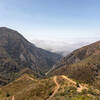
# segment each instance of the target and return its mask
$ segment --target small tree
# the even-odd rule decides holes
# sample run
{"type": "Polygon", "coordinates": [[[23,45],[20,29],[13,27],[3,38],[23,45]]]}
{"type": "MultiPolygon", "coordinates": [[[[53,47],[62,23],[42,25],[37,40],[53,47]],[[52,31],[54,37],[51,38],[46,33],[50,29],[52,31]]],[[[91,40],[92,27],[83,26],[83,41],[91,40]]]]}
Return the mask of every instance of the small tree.
{"type": "Polygon", "coordinates": [[[48,95],[51,96],[53,92],[49,90],[48,95]]]}
{"type": "Polygon", "coordinates": [[[79,87],[80,87],[79,83],[77,81],[76,86],[79,87]]]}
{"type": "Polygon", "coordinates": [[[8,93],[6,93],[6,97],[9,97],[11,95],[8,93]]]}

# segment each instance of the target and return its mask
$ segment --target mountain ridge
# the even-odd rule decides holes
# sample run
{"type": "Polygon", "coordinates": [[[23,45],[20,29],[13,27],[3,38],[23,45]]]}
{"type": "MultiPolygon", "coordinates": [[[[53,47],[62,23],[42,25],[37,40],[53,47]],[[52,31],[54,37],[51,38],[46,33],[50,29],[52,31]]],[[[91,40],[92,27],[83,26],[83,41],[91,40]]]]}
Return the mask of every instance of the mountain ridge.
{"type": "Polygon", "coordinates": [[[11,29],[5,27],[1,27],[0,30],[0,76],[4,78],[8,78],[6,79],[8,80],[12,78],[13,79],[16,75],[20,71],[25,68],[30,68],[28,69],[33,70],[34,73],[38,76],[43,76],[53,65],[54,64],[61,58],[61,56],[57,54],[53,53],[50,52],[40,48],[38,48],[33,44],[31,43],[27,40],[19,33],[18,32],[11,29]]]}
{"type": "Polygon", "coordinates": [[[95,85],[95,87],[100,88],[99,81],[100,83],[100,41],[98,41],[94,43],[83,47],[78,49],[74,51],[70,54],[62,59],[61,62],[57,63],[51,72],[48,73],[48,75],[65,75],[69,76],[69,77],[81,82],[89,83],[90,84],[95,85]]]}

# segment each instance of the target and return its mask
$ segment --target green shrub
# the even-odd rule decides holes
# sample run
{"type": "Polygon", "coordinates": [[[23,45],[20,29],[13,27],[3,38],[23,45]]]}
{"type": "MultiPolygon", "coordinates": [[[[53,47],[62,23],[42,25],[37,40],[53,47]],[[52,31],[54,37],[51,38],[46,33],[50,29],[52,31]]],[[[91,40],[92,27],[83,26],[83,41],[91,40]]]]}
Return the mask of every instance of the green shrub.
{"type": "Polygon", "coordinates": [[[50,92],[49,90],[48,95],[51,96],[53,92],[51,90],[50,92]]]}
{"type": "Polygon", "coordinates": [[[77,81],[76,86],[79,87],[80,87],[79,83],[77,81]]]}
{"type": "Polygon", "coordinates": [[[11,95],[8,93],[6,93],[6,97],[9,97],[11,95]]]}
{"type": "Polygon", "coordinates": [[[87,94],[88,91],[85,89],[83,89],[81,93],[82,94],[87,94]]]}

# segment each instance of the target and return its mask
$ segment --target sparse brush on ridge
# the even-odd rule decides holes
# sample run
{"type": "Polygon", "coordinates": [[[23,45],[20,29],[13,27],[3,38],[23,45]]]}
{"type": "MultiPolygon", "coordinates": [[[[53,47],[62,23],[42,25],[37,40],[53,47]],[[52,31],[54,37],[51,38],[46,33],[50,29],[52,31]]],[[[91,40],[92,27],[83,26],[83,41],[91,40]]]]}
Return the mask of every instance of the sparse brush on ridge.
{"type": "Polygon", "coordinates": [[[67,56],[63,58],[61,62],[60,62],[55,65],[55,69],[50,72],[49,75],[68,75],[69,77],[79,81],[80,82],[88,83],[93,85],[97,88],[100,89],[100,83],[99,85],[100,79],[100,41],[99,41],[97,42],[96,42],[92,44],[86,46],[76,50],[67,56]]]}

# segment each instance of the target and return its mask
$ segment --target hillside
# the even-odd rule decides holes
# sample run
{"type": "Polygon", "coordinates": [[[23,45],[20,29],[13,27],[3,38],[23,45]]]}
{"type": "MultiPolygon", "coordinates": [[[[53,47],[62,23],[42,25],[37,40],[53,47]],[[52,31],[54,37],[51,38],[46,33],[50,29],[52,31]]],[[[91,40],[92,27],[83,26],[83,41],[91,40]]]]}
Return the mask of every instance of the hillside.
{"type": "Polygon", "coordinates": [[[100,100],[100,91],[97,90],[92,87],[89,86],[85,84],[79,84],[79,87],[76,82],[69,78],[65,76],[55,76],[45,79],[38,79],[32,75],[30,74],[23,74],[23,75],[14,81],[7,85],[0,88],[0,100],[100,100]]]}
{"type": "Polygon", "coordinates": [[[100,81],[100,41],[97,42],[92,44],[91,44],[87,46],[81,48],[77,50],[76,50],[70,54],[66,57],[63,58],[62,61],[56,64],[54,69],[48,74],[50,75],[67,75],[67,76],[76,80],[80,82],[84,82],[95,86],[96,87],[100,89],[100,83],[99,85],[100,81]]]}
{"type": "Polygon", "coordinates": [[[34,74],[40,77],[41,75],[42,77],[45,73],[46,72],[62,57],[54,53],[52,53],[48,51],[44,50],[40,48],[38,48],[33,44],[28,41],[19,33],[18,32],[11,29],[5,27],[1,27],[0,30],[0,79],[5,81],[0,82],[3,84],[7,84],[4,82],[7,81],[5,80],[10,81],[14,79],[15,79],[15,77],[19,76],[19,73],[25,69],[27,69],[33,71],[34,74]]]}

